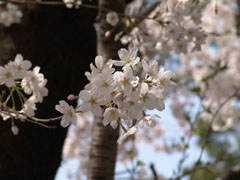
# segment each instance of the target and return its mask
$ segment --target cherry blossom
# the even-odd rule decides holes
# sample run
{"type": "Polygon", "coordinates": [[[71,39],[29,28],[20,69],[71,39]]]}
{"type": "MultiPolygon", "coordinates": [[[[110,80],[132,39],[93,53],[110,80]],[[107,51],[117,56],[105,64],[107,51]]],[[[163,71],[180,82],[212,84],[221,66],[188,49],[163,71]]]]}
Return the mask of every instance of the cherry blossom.
{"type": "Polygon", "coordinates": [[[116,26],[117,25],[119,21],[118,14],[115,12],[109,12],[108,14],[107,12],[106,19],[107,23],[111,24],[112,26],[116,26]]]}
{"type": "Polygon", "coordinates": [[[117,141],[117,143],[122,144],[125,139],[129,136],[135,134],[137,130],[137,128],[138,127],[134,126],[130,128],[125,132],[123,132],[117,141]]]}
{"type": "Polygon", "coordinates": [[[105,126],[109,124],[110,122],[110,124],[114,129],[116,128],[118,124],[117,122],[119,118],[119,112],[117,111],[120,111],[116,108],[109,107],[111,108],[107,108],[104,113],[103,116],[104,117],[103,121],[103,125],[105,126]]]}
{"type": "Polygon", "coordinates": [[[21,54],[17,54],[14,61],[10,61],[9,64],[11,67],[12,65],[15,70],[14,73],[14,78],[17,79],[25,77],[27,73],[27,69],[28,70],[30,69],[32,65],[30,61],[26,60],[23,60],[23,58],[21,54]]]}
{"type": "Polygon", "coordinates": [[[77,118],[76,114],[73,107],[69,105],[66,101],[62,100],[58,102],[61,104],[59,105],[57,105],[56,104],[55,109],[63,114],[62,120],[61,121],[61,125],[62,127],[66,127],[71,123],[72,123],[76,124],[77,118]]]}
{"type": "Polygon", "coordinates": [[[0,66],[0,84],[6,84],[6,86],[11,87],[15,84],[15,83],[14,79],[15,81],[14,74],[15,72],[13,68],[11,67],[13,66],[7,65],[6,65],[3,67],[0,66]]]}
{"type": "Polygon", "coordinates": [[[85,112],[91,111],[92,112],[97,116],[102,116],[102,110],[99,104],[97,103],[100,102],[100,97],[98,97],[97,93],[93,92],[89,92],[85,90],[84,90],[80,91],[80,92],[79,96],[82,101],[82,102],[79,107],[78,110],[85,112]]]}
{"type": "Polygon", "coordinates": [[[122,48],[118,51],[118,56],[119,54],[120,61],[114,60],[112,61],[114,65],[119,66],[130,65],[134,66],[135,65],[139,62],[140,58],[138,57],[137,56],[138,49],[135,47],[129,47],[129,50],[122,48]]]}
{"type": "Polygon", "coordinates": [[[18,6],[11,3],[6,3],[5,5],[1,5],[0,3],[0,24],[2,24],[7,27],[9,27],[13,24],[16,23],[20,23],[21,19],[23,15],[21,11],[20,11],[18,6]]]}

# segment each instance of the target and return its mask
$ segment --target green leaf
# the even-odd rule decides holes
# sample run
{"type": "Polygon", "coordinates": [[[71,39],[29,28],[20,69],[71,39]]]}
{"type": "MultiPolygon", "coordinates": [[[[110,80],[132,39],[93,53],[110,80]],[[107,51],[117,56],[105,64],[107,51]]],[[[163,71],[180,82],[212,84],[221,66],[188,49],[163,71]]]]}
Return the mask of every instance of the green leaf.
{"type": "Polygon", "coordinates": [[[186,120],[186,121],[190,122],[191,118],[190,117],[187,113],[184,113],[184,117],[186,120]]]}
{"type": "Polygon", "coordinates": [[[189,89],[191,91],[195,93],[200,94],[201,89],[199,88],[201,87],[196,86],[198,87],[193,87],[189,89]]]}
{"type": "Polygon", "coordinates": [[[144,165],[144,163],[140,160],[138,160],[136,164],[138,166],[144,165]]]}

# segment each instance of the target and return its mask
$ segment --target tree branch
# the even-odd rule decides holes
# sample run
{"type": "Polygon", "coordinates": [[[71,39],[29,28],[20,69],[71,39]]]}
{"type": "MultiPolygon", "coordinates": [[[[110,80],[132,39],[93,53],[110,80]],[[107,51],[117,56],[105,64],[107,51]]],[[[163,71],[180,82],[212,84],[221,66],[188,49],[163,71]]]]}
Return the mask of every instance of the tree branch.
{"type": "Polygon", "coordinates": [[[158,180],[158,176],[154,165],[152,162],[150,165],[150,168],[152,172],[153,176],[153,180],[158,180]]]}

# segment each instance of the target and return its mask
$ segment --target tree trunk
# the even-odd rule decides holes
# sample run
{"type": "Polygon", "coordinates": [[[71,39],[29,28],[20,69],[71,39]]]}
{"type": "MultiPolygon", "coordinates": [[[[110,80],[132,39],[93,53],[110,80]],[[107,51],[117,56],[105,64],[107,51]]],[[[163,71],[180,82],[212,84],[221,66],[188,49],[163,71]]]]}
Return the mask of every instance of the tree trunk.
{"type": "MultiPolygon", "coordinates": [[[[47,87],[50,93],[38,107],[37,117],[53,117],[59,115],[55,109],[55,106],[59,100],[65,99],[71,93],[78,94],[87,82],[84,73],[89,67],[90,62],[93,60],[96,54],[96,37],[93,24],[97,10],[81,8],[77,10],[71,9],[64,7],[45,7],[36,7],[32,10],[25,13],[24,20],[21,24],[4,29],[0,36],[0,47],[2,42],[10,42],[9,49],[10,58],[0,57],[1,60],[13,59],[17,53],[21,53],[25,59],[31,60],[34,66],[38,65],[48,81],[47,87]]],[[[61,128],[58,121],[56,125],[59,126],[55,129],[49,129],[25,122],[25,123],[17,121],[16,124],[19,129],[19,136],[14,136],[11,131],[11,121],[0,121],[0,180],[53,180],[57,169],[61,160],[61,154],[63,142],[66,134],[66,129],[61,128]]],[[[1,52],[0,54],[6,55],[6,52],[1,52]]]]}
{"type": "MultiPolygon", "coordinates": [[[[119,136],[119,128],[114,129],[109,126],[105,127],[102,123],[102,117],[95,117],[94,120],[92,139],[91,147],[90,152],[90,159],[88,171],[88,180],[110,180],[114,179],[114,174],[117,152],[117,140],[119,136]]],[[[117,30],[116,28],[109,38],[105,38],[105,32],[113,28],[108,24],[106,22],[106,16],[107,12],[102,8],[107,8],[117,12],[124,12],[124,0],[99,0],[99,11],[97,19],[97,23],[95,26],[97,34],[97,51],[98,55],[102,55],[106,59],[118,59],[118,55],[117,53],[121,46],[122,46],[118,40],[118,42],[114,41],[114,35],[117,30]]]]}

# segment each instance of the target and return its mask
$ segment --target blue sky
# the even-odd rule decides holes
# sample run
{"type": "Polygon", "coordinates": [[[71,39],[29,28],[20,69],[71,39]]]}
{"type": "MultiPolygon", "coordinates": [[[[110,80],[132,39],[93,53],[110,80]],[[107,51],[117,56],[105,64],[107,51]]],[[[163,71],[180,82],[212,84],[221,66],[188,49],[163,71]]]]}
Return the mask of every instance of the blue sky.
{"type": "MultiPolygon", "coordinates": [[[[181,158],[181,153],[168,154],[164,152],[158,152],[154,151],[150,145],[144,144],[139,144],[138,146],[139,150],[139,154],[138,158],[146,164],[146,167],[149,167],[150,163],[154,163],[157,172],[162,174],[166,177],[170,177],[173,175],[173,171],[176,170],[178,163],[181,158]]],[[[176,121],[173,116],[170,109],[170,105],[169,101],[167,101],[165,110],[157,114],[161,115],[159,122],[164,126],[167,138],[179,140],[183,134],[182,133],[178,126],[176,121]]],[[[61,166],[56,176],[55,180],[75,180],[74,175],[76,173],[79,163],[77,159],[69,159],[63,161],[61,166]],[[72,178],[67,178],[67,174],[71,173],[73,176],[72,178]]],[[[199,156],[200,150],[196,145],[197,138],[195,136],[191,141],[189,150],[187,152],[189,156],[184,165],[191,166],[191,164],[195,162],[199,156]]],[[[124,167],[118,163],[116,168],[116,172],[124,170],[124,167]]],[[[208,158],[205,153],[202,160],[207,160],[208,158]]],[[[194,113],[194,108],[193,111],[194,113]]]]}

